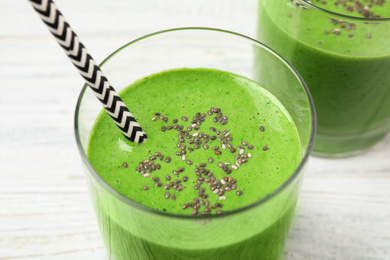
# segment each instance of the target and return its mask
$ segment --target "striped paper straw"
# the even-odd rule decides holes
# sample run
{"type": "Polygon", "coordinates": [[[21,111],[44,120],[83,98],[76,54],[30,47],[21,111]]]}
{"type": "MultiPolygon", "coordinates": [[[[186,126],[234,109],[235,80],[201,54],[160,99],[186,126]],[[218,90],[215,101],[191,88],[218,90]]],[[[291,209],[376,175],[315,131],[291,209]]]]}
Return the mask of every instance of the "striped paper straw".
{"type": "Polygon", "coordinates": [[[56,6],[51,0],[29,0],[34,8],[40,16],[43,21],[47,26],[65,52],[86,82],[90,87],[101,102],[108,113],[126,138],[133,142],[141,143],[147,139],[147,136],[144,132],[115,90],[108,81],[101,70],[65,19],[56,6]]]}

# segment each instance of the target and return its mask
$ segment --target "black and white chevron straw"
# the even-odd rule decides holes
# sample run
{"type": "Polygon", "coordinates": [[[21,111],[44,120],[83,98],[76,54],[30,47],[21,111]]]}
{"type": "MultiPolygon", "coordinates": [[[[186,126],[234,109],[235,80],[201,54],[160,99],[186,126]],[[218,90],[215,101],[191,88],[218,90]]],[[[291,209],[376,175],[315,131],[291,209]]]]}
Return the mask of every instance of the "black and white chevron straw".
{"type": "Polygon", "coordinates": [[[102,102],[103,106],[119,128],[126,138],[133,142],[140,143],[144,142],[148,138],[142,129],[117,93],[108,81],[99,67],[93,59],[58,9],[54,3],[50,0],[29,0],[34,8],[40,16],[43,21],[47,26],[67,55],[91,88],[98,99],[102,102]]]}

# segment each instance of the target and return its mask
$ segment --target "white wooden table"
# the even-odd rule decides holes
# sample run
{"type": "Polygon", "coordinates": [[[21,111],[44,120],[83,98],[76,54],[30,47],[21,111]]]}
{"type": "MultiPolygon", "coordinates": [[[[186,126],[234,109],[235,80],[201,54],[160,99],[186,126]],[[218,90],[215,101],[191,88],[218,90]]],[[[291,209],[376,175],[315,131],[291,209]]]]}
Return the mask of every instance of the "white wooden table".
{"type": "MultiPolygon", "coordinates": [[[[76,101],[83,81],[26,0],[0,0],[0,141],[0,260],[32,259],[106,259],[102,242],[94,215],[74,138],[73,118],[76,101]]],[[[365,154],[348,159],[332,160],[312,158],[308,165],[296,216],[289,238],[286,250],[286,259],[390,259],[390,136],[365,154]]],[[[254,37],[256,26],[256,0],[171,0],[167,1],[149,0],[145,1],[127,0],[56,0],[58,6],[98,63],[119,46],[142,35],[166,28],[189,26],[201,26],[216,27],[235,31],[254,37]]]]}

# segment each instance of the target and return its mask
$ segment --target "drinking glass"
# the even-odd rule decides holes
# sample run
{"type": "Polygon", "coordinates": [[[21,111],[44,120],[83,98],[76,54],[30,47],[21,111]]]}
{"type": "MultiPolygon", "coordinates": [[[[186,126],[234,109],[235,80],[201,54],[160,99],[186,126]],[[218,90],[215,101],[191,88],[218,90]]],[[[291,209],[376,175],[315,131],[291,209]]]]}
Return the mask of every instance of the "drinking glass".
{"type": "Polygon", "coordinates": [[[284,246],[293,216],[305,167],[313,144],[315,129],[315,113],[312,100],[303,80],[289,64],[277,54],[258,41],[236,33],[210,28],[177,28],[151,34],[130,42],[115,51],[102,62],[101,67],[114,87],[119,91],[134,81],[149,75],[170,69],[185,68],[210,68],[235,73],[257,82],[277,97],[289,112],[297,127],[301,143],[301,163],[291,172],[291,176],[274,191],[255,203],[224,214],[200,217],[179,215],[153,210],[138,204],[120,194],[105,182],[94,169],[87,156],[89,138],[94,122],[101,111],[101,106],[87,86],[83,87],[77,105],[75,116],[75,130],[77,143],[81,156],[90,193],[101,233],[109,259],[259,259],[278,259],[282,256],[284,246]]]}
{"type": "MultiPolygon", "coordinates": [[[[382,139],[390,131],[390,34],[390,18],[362,18],[345,15],[330,11],[316,6],[309,1],[297,0],[258,0],[258,23],[257,38],[285,58],[300,74],[307,84],[313,97],[318,118],[316,138],[313,150],[314,155],[329,157],[345,157],[361,153],[382,139]]],[[[328,1],[323,7],[333,5],[334,1],[328,1]]],[[[383,7],[377,6],[371,10],[383,7]]],[[[340,6],[342,1],[337,1],[340,6]]],[[[366,1],[360,1],[367,5],[366,1]]]]}

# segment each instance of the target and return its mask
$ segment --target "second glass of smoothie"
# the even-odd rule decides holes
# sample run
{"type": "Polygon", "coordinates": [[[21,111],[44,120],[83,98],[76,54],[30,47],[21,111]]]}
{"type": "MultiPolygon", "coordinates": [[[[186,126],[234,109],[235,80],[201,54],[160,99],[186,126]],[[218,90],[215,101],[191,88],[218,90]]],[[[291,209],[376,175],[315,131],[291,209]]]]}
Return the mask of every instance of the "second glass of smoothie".
{"type": "Polygon", "coordinates": [[[328,157],[343,157],[360,153],[378,142],[389,132],[390,124],[390,1],[356,1],[334,0],[322,1],[314,0],[310,1],[298,0],[260,0],[258,16],[258,39],[276,51],[290,62],[302,76],[307,84],[313,97],[318,118],[318,125],[316,139],[313,151],[316,155],[328,157]]]}

